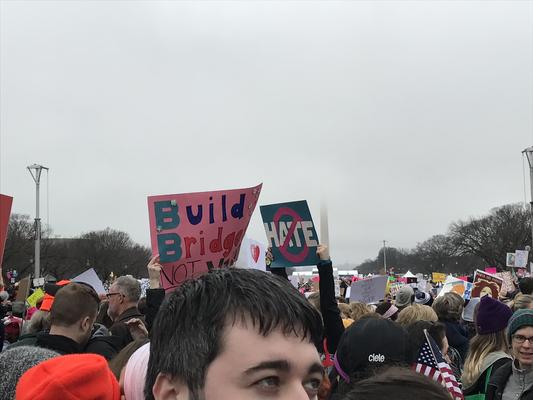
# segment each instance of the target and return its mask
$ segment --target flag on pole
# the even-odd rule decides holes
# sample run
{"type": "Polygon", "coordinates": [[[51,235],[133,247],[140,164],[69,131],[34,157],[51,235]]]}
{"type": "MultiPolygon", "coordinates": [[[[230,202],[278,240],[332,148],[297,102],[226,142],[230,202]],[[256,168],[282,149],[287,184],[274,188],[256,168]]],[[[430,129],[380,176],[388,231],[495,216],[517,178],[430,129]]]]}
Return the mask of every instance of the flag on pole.
{"type": "Polygon", "coordinates": [[[425,340],[419,351],[416,363],[414,365],[414,370],[428,377],[437,382],[441,383],[451,395],[454,400],[464,400],[464,396],[451,368],[444,359],[440,350],[434,340],[428,335],[427,330],[424,330],[425,340]]]}

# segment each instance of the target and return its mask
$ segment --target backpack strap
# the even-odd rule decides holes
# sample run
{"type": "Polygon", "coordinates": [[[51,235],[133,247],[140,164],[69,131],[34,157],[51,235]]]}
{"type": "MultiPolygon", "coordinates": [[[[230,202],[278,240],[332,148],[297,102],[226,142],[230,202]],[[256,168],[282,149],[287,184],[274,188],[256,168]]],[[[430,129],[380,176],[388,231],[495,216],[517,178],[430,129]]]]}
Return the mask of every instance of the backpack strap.
{"type": "Polygon", "coordinates": [[[484,389],[483,393],[485,393],[486,395],[487,391],[488,383],[489,383],[492,372],[493,366],[492,364],[487,370],[486,375],[484,389]]]}

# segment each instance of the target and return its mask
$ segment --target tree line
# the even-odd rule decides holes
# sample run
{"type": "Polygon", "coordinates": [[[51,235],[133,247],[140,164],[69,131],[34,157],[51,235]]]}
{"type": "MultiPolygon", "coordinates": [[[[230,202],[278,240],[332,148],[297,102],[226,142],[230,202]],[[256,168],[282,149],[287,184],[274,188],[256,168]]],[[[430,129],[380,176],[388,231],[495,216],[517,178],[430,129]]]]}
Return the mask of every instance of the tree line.
{"type": "MultiPolygon", "coordinates": [[[[112,273],[117,276],[129,274],[139,278],[147,276],[146,266],[151,254],[149,248],[135,243],[127,233],[109,228],[99,231],[93,231],[82,234],[75,238],[51,238],[51,230],[48,228],[43,231],[41,241],[41,276],[50,275],[56,278],[71,278],[92,267],[103,281],[112,273]]],[[[12,214],[9,223],[3,260],[3,267],[4,281],[9,270],[16,270],[20,278],[33,273],[34,265],[35,227],[28,215],[12,214]]]]}
{"type": "MultiPolygon", "coordinates": [[[[483,269],[488,266],[497,267],[500,271],[506,269],[506,253],[524,249],[531,244],[531,212],[521,204],[509,204],[491,209],[489,213],[480,217],[472,217],[465,220],[460,220],[451,224],[447,233],[433,236],[412,249],[386,248],[386,257],[387,269],[392,267],[398,272],[405,272],[409,270],[421,273],[441,272],[446,273],[459,273],[470,274],[476,269],[483,269]]],[[[384,267],[384,258],[382,248],[375,259],[366,260],[355,268],[361,273],[377,272],[384,267]]]]}

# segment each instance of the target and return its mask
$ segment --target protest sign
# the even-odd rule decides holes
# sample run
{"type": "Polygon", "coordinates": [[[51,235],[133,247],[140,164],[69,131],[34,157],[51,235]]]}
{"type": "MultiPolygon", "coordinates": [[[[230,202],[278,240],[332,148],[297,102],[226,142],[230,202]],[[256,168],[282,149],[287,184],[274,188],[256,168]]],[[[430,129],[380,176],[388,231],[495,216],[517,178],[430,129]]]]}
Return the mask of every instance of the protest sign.
{"type": "Polygon", "coordinates": [[[259,242],[249,238],[245,237],[241,245],[237,267],[244,268],[249,268],[261,270],[266,272],[266,264],[265,260],[266,254],[266,249],[265,245],[259,242]]]}
{"type": "Polygon", "coordinates": [[[13,198],[12,197],[0,194],[0,271],[1,273],[1,268],[4,250],[5,243],[6,241],[10,215],[13,198]]]}
{"type": "Polygon", "coordinates": [[[389,294],[393,297],[395,297],[398,292],[405,284],[400,282],[393,282],[395,283],[390,283],[388,287],[389,291],[389,294]]]}
{"type": "Polygon", "coordinates": [[[502,279],[502,285],[501,290],[502,294],[513,293],[516,289],[513,278],[512,273],[509,271],[505,271],[503,272],[499,272],[495,274],[493,274],[501,279],[502,279]]]}
{"type": "Polygon", "coordinates": [[[160,262],[163,267],[161,274],[161,284],[164,289],[169,290],[177,287],[185,280],[197,277],[211,269],[231,267],[238,258],[240,246],[259,197],[262,185],[250,188],[209,192],[152,196],[148,197],[149,216],[152,254],[160,256],[160,262]]]}
{"type": "Polygon", "coordinates": [[[488,274],[480,270],[476,270],[475,273],[473,282],[472,297],[482,297],[487,294],[496,299],[498,299],[499,294],[502,288],[503,280],[497,276],[488,274]]]}
{"type": "Polygon", "coordinates": [[[441,290],[439,292],[437,298],[449,292],[454,292],[462,296],[464,300],[469,300],[471,297],[471,295],[473,284],[469,282],[457,279],[450,275],[446,279],[441,290]]]}
{"type": "Polygon", "coordinates": [[[27,303],[32,307],[36,307],[38,301],[44,297],[45,293],[42,289],[43,288],[39,288],[35,290],[32,295],[29,296],[26,300],[27,303]]]}
{"type": "Polygon", "coordinates": [[[106,294],[106,291],[102,282],[97,275],[94,269],[90,268],[79,275],[71,279],[71,281],[76,282],[80,282],[85,283],[89,285],[99,294],[106,294]]]}
{"type": "Polygon", "coordinates": [[[486,267],[485,270],[485,272],[489,274],[494,275],[497,273],[497,268],[495,267],[486,267]]]}
{"type": "Polygon", "coordinates": [[[514,267],[515,265],[515,253],[506,253],[506,266],[509,267],[514,267]]]}
{"type": "Polygon", "coordinates": [[[516,250],[515,252],[514,267],[519,268],[525,268],[527,267],[528,257],[529,252],[526,250],[516,250]]]}
{"type": "Polygon", "coordinates": [[[140,278],[142,279],[138,279],[141,289],[141,298],[146,297],[146,292],[149,288],[150,290],[150,280],[147,278],[140,278]]]}
{"type": "Polygon", "coordinates": [[[318,238],[308,206],[306,201],[291,202],[260,206],[260,209],[266,233],[268,245],[271,249],[274,258],[270,268],[304,266],[310,266],[318,264],[318,258],[316,254],[318,243],[318,238]]]}
{"type": "Polygon", "coordinates": [[[446,274],[442,273],[439,273],[436,272],[432,273],[432,281],[436,283],[441,283],[445,282],[446,278],[446,274]]]}
{"type": "Polygon", "coordinates": [[[31,284],[29,276],[20,280],[18,284],[18,288],[17,292],[16,301],[21,302],[25,302],[25,301],[29,294],[30,284],[31,284]]]}
{"type": "Polygon", "coordinates": [[[377,303],[385,297],[385,291],[387,284],[388,279],[387,276],[376,276],[371,278],[360,280],[353,282],[351,286],[350,297],[350,302],[358,301],[366,304],[377,303]]]}

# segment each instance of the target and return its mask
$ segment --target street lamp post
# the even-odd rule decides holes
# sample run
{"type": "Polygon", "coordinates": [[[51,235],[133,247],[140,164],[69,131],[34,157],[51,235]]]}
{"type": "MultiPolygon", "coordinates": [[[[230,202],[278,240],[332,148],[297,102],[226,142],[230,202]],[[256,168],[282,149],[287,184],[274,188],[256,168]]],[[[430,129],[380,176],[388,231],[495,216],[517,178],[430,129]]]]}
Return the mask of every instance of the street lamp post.
{"type": "Polygon", "coordinates": [[[27,168],[30,173],[36,184],[36,205],[35,228],[35,246],[34,269],[34,279],[40,278],[40,250],[41,228],[41,223],[39,213],[40,184],[41,173],[43,169],[48,170],[48,168],[38,164],[33,164],[27,167],[27,168]]]}

